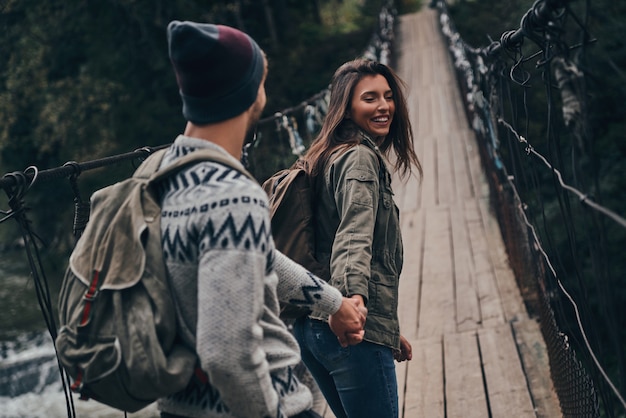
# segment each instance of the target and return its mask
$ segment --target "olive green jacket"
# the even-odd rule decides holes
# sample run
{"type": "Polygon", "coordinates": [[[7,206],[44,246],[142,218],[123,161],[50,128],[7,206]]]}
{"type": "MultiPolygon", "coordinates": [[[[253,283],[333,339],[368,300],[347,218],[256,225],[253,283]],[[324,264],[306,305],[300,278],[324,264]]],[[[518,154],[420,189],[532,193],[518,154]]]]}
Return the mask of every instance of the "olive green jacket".
{"type": "MultiPolygon", "coordinates": [[[[320,261],[330,266],[330,283],[346,296],[357,294],[364,295],[368,310],[365,328],[365,340],[398,349],[400,345],[399,323],[397,314],[399,278],[403,263],[403,251],[398,210],[393,200],[391,177],[380,152],[371,139],[361,132],[362,140],[360,144],[332,158],[325,168],[323,181],[318,181],[316,208],[316,255],[320,261]]],[[[314,311],[310,317],[327,320],[327,316],[314,311]]]]}

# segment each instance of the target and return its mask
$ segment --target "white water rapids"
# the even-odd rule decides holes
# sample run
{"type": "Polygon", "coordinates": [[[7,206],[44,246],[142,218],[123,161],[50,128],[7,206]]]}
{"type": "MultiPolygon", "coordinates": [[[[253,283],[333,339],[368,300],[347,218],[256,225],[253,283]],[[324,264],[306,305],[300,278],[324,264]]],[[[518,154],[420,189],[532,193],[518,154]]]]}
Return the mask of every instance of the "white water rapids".
{"type": "MultiPolygon", "coordinates": [[[[48,335],[43,335],[36,338],[31,338],[17,350],[11,346],[3,346],[0,361],[0,418],[68,418],[67,405],[62,386],[53,346],[51,339],[48,335]]],[[[92,400],[86,401],[79,400],[77,395],[72,394],[77,418],[124,418],[124,412],[109,407],[92,400]]],[[[150,418],[159,417],[155,403],[142,410],[132,414],[127,414],[128,418],[150,418]]]]}

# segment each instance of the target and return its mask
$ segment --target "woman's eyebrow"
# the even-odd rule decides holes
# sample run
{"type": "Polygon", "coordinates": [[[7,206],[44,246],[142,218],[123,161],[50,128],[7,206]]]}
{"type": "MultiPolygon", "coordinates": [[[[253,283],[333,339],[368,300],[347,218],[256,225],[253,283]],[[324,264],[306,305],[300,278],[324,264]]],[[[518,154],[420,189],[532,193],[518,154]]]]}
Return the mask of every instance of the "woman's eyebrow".
{"type": "MultiPolygon", "coordinates": [[[[360,96],[364,96],[369,94],[373,95],[378,94],[378,92],[374,90],[369,90],[361,93],[360,96]]],[[[393,91],[391,89],[384,91],[383,95],[392,94],[393,94],[393,91]]]]}

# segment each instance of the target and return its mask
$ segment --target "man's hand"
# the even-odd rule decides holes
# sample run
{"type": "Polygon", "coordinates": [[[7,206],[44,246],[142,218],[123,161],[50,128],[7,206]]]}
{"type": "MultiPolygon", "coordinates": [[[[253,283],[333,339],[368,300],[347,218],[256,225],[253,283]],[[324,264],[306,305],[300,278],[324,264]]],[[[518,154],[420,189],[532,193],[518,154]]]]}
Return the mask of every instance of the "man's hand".
{"type": "Polygon", "coordinates": [[[342,304],[337,312],[329,317],[329,325],[334,334],[338,337],[339,342],[342,347],[346,347],[349,345],[354,345],[360,343],[363,339],[365,332],[363,328],[365,323],[367,312],[363,302],[363,298],[358,294],[350,298],[343,298],[342,304]]]}

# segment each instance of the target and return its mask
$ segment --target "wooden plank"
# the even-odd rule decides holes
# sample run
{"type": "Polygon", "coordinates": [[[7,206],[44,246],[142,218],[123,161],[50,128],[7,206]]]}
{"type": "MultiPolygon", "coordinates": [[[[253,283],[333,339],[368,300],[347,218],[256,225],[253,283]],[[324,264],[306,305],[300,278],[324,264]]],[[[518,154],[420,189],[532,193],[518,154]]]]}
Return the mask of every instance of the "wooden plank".
{"type": "Polygon", "coordinates": [[[422,30],[422,37],[424,45],[432,45],[435,43],[438,31],[437,15],[436,11],[429,9],[423,8],[419,16],[419,23],[422,30]]]}
{"type": "MultiPolygon", "coordinates": [[[[417,30],[415,23],[417,19],[416,14],[406,15],[400,17],[400,29],[399,33],[400,45],[400,56],[398,62],[398,73],[403,80],[412,80],[415,78],[416,68],[419,64],[415,33],[417,30]]],[[[413,175],[406,179],[401,179],[394,175],[394,190],[396,193],[396,201],[401,210],[413,210],[419,208],[420,204],[420,184],[418,175],[413,175]]],[[[416,132],[416,121],[421,117],[419,106],[420,88],[414,83],[407,83],[407,89],[406,94],[410,120],[412,121],[414,130],[414,141],[415,150],[418,156],[422,155],[423,142],[420,135],[416,132]]]]}
{"type": "Polygon", "coordinates": [[[392,187],[394,195],[394,200],[400,211],[402,212],[404,207],[405,207],[406,201],[407,189],[406,191],[407,183],[400,181],[395,178],[394,174],[392,174],[392,187]]]}
{"type": "Polygon", "coordinates": [[[547,350],[538,323],[534,320],[526,320],[522,321],[516,321],[512,323],[516,343],[522,360],[524,371],[534,405],[537,418],[550,418],[562,416],[558,398],[554,390],[550,374],[550,365],[547,350]]]}
{"type": "Polygon", "coordinates": [[[447,47],[443,46],[441,37],[438,33],[439,31],[434,22],[430,22],[424,27],[429,27],[428,45],[431,50],[429,56],[431,64],[435,70],[432,74],[430,81],[430,84],[437,85],[438,90],[447,83],[446,74],[449,70],[449,58],[447,50],[447,47]]]}
{"type": "MultiPolygon", "coordinates": [[[[449,89],[453,106],[450,110],[452,115],[459,130],[471,130],[466,109],[466,97],[461,95],[458,83],[454,82],[449,89]]],[[[451,61],[448,65],[452,66],[451,61]]]]}
{"type": "MultiPolygon", "coordinates": [[[[445,85],[442,92],[446,100],[447,105],[446,109],[449,121],[448,128],[451,133],[456,132],[462,129],[467,129],[467,124],[464,115],[459,113],[459,108],[458,103],[460,100],[458,92],[458,84],[450,72],[450,83],[445,85]]],[[[450,65],[449,60],[442,65],[450,65]]]]}
{"type": "MultiPolygon", "coordinates": [[[[438,203],[444,205],[449,205],[455,200],[456,190],[452,165],[449,138],[448,133],[443,135],[437,135],[437,180],[438,188],[437,193],[438,203]]],[[[440,96],[435,99],[440,103],[440,115],[445,115],[445,99],[440,96]]],[[[446,118],[440,116],[438,124],[448,125],[442,121],[446,118]]]]}
{"type": "Polygon", "coordinates": [[[528,314],[519,288],[513,272],[510,266],[498,221],[489,206],[489,200],[485,199],[480,199],[476,202],[478,207],[484,228],[487,248],[488,249],[495,277],[496,284],[499,290],[501,305],[506,321],[522,320],[528,318],[528,314]]]}
{"type": "Polygon", "coordinates": [[[468,160],[468,165],[475,195],[476,198],[489,198],[490,192],[489,185],[483,168],[476,137],[473,131],[464,130],[460,132],[463,140],[466,145],[468,160]]]}
{"type": "Polygon", "coordinates": [[[400,416],[406,418],[426,417],[431,418],[445,418],[444,381],[442,350],[442,341],[440,337],[435,339],[417,340],[411,341],[413,350],[413,359],[409,362],[405,362],[407,366],[407,390],[405,394],[400,416]]]}
{"type": "Polygon", "coordinates": [[[452,105],[449,101],[445,91],[447,88],[446,83],[450,82],[442,73],[446,72],[441,70],[447,65],[447,57],[438,53],[434,59],[437,63],[437,73],[437,77],[441,77],[442,81],[437,83],[437,85],[432,88],[436,87],[437,93],[432,105],[436,110],[435,111],[438,115],[437,125],[440,138],[443,141],[447,141],[452,130],[455,129],[455,122],[451,119],[449,110],[452,105]]]}
{"type": "Polygon", "coordinates": [[[398,26],[398,41],[395,46],[396,46],[395,51],[397,55],[397,66],[398,74],[402,75],[403,80],[413,80],[415,77],[413,72],[415,67],[411,61],[411,57],[414,55],[416,46],[415,24],[416,18],[416,14],[399,15],[398,26]]]}
{"type": "MultiPolygon", "coordinates": [[[[482,418],[489,417],[487,399],[484,388],[480,356],[475,332],[466,332],[468,333],[448,334],[444,335],[444,348],[446,409],[448,418],[482,418]]],[[[499,417],[518,416],[512,413],[505,415],[492,415],[499,417]]]]}
{"type": "Polygon", "coordinates": [[[421,191],[422,189],[419,174],[415,168],[413,168],[413,174],[403,179],[400,179],[396,172],[392,176],[392,185],[394,193],[394,199],[401,213],[401,220],[404,212],[413,212],[421,208],[421,191]]]}
{"type": "Polygon", "coordinates": [[[448,119],[449,116],[447,112],[447,102],[442,94],[443,83],[441,81],[442,65],[446,65],[446,57],[442,55],[438,49],[433,49],[432,63],[434,68],[430,69],[437,80],[431,87],[436,93],[432,98],[431,105],[436,118],[434,127],[435,126],[437,130],[438,136],[441,140],[445,140],[449,131],[450,122],[448,119]]]}
{"type": "Polygon", "coordinates": [[[474,189],[471,180],[471,174],[468,163],[468,159],[466,151],[466,146],[459,131],[455,131],[450,134],[451,146],[452,164],[454,172],[454,176],[456,187],[456,194],[457,200],[461,201],[474,197],[474,189]]]}
{"type": "Polygon", "coordinates": [[[422,207],[432,207],[437,204],[436,197],[436,144],[432,137],[428,136],[423,138],[423,154],[421,157],[424,175],[422,186],[422,207]]]}
{"type": "Polygon", "coordinates": [[[479,303],[477,293],[472,280],[473,277],[470,272],[471,268],[471,258],[470,245],[467,234],[464,211],[457,205],[450,207],[451,213],[451,222],[454,262],[454,279],[456,311],[456,329],[461,332],[476,329],[480,326],[481,322],[479,303]]]}
{"type": "Polygon", "coordinates": [[[408,363],[409,362],[405,361],[400,363],[396,362],[395,364],[398,392],[398,404],[399,412],[398,416],[401,418],[403,417],[403,408],[405,396],[406,391],[412,389],[407,386],[407,373],[408,363]]]}
{"type": "Polygon", "coordinates": [[[495,328],[484,328],[478,331],[479,343],[482,356],[483,365],[491,416],[496,417],[510,417],[514,411],[515,418],[535,417],[534,409],[524,373],[509,323],[495,328]]]}
{"type": "Polygon", "coordinates": [[[440,207],[435,209],[426,210],[425,215],[424,257],[423,265],[418,332],[418,338],[438,337],[444,333],[455,332],[455,313],[451,245],[451,234],[450,221],[447,209],[440,207]]]}
{"type": "Polygon", "coordinates": [[[321,414],[323,418],[336,418],[336,417],[328,405],[327,404],[323,414],[321,414]]]}
{"type": "Polygon", "coordinates": [[[468,236],[471,244],[472,260],[472,272],[479,299],[483,326],[496,326],[504,322],[504,314],[502,309],[500,296],[497,285],[483,226],[481,217],[475,200],[465,201],[465,213],[468,230],[468,236]]]}
{"type": "Polygon", "coordinates": [[[398,312],[401,333],[409,340],[417,336],[419,319],[420,289],[423,254],[424,230],[424,218],[422,210],[401,214],[402,218],[402,232],[404,247],[404,263],[403,270],[400,277],[399,290],[398,312]]]}
{"type": "MultiPolygon", "coordinates": [[[[424,190],[424,171],[420,178],[419,173],[416,172],[415,176],[411,178],[416,184],[416,189],[414,189],[416,193],[416,197],[415,202],[417,208],[423,208],[424,190]]],[[[427,138],[420,136],[414,136],[414,148],[422,166],[422,170],[424,170],[424,153],[425,145],[427,138]]]]}

